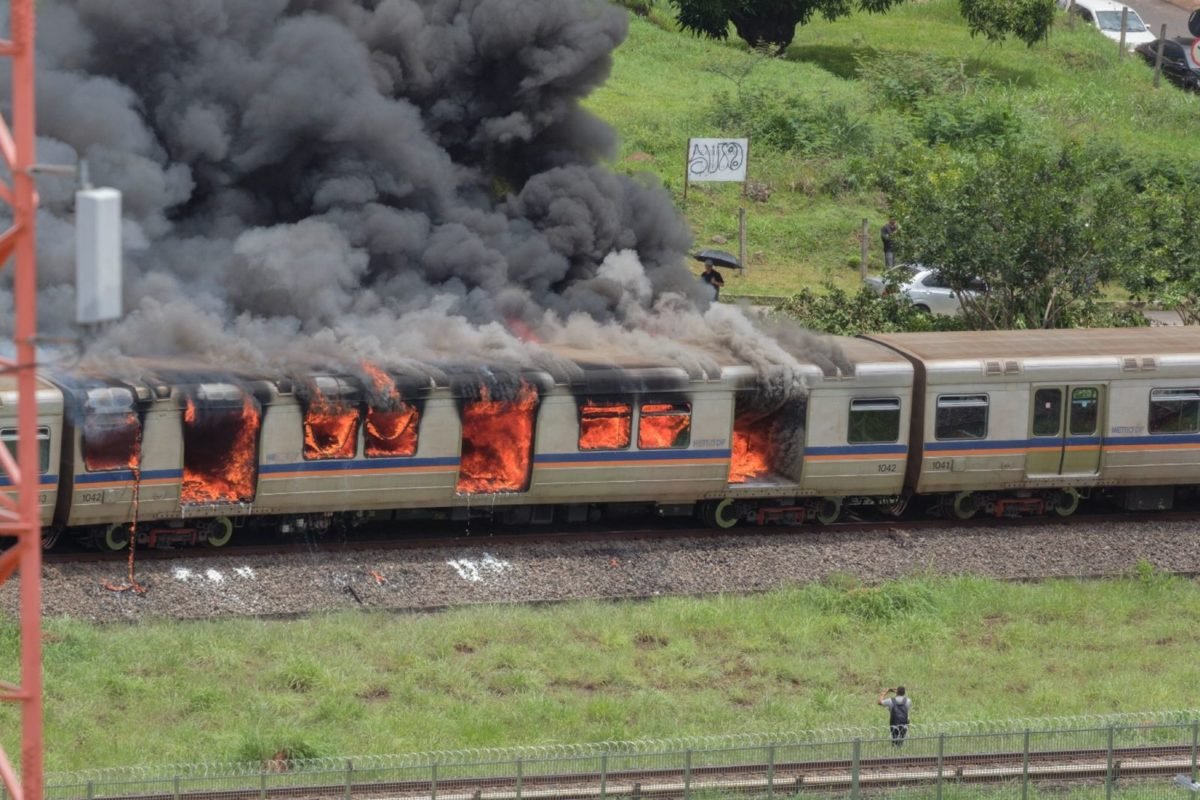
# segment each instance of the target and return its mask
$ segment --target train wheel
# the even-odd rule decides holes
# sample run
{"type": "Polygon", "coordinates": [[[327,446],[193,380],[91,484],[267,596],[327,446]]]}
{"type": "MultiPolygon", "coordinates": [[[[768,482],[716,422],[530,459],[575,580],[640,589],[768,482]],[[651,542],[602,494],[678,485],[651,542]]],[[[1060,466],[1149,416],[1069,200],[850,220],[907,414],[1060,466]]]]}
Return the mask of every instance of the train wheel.
{"type": "Polygon", "coordinates": [[[114,523],[108,527],[105,531],[102,542],[104,548],[110,551],[119,551],[124,549],[129,545],[130,537],[130,527],[128,523],[114,523]]]}
{"type": "Polygon", "coordinates": [[[213,520],[206,525],[204,530],[206,534],[206,541],[209,546],[216,547],[222,547],[229,543],[232,537],[233,531],[233,525],[231,520],[227,517],[220,517],[213,520]]]}
{"type": "Polygon", "coordinates": [[[1054,512],[1061,517],[1068,517],[1075,513],[1079,506],[1080,502],[1080,496],[1077,490],[1071,488],[1067,488],[1059,491],[1055,496],[1053,502],[1054,512]]]}
{"type": "Polygon", "coordinates": [[[969,492],[959,492],[954,498],[952,505],[952,512],[957,519],[964,520],[968,520],[974,517],[978,509],[976,502],[976,498],[969,492]]]}
{"type": "Polygon", "coordinates": [[[823,499],[816,512],[815,517],[819,523],[826,525],[833,524],[840,518],[842,509],[842,499],[838,497],[828,497],[823,499]]]}
{"type": "Polygon", "coordinates": [[[702,511],[702,519],[711,526],[723,529],[730,529],[738,524],[739,518],[735,513],[734,498],[726,498],[718,502],[709,502],[702,511]]]}

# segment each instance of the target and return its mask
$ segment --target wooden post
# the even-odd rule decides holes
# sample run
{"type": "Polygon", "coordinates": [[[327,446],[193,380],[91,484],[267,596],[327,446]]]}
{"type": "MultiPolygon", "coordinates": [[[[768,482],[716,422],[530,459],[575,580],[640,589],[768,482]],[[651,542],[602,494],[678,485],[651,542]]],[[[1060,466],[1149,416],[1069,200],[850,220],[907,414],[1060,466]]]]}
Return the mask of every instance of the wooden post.
{"type": "Polygon", "coordinates": [[[744,207],[739,207],[739,258],[740,268],[739,273],[744,274],[746,267],[746,211],[744,207]]]}
{"type": "Polygon", "coordinates": [[[1163,23],[1160,29],[1160,36],[1156,52],[1153,85],[1156,89],[1160,86],[1161,68],[1166,37],[1167,24],[1163,23]]]}
{"type": "Polygon", "coordinates": [[[869,222],[868,218],[862,218],[862,227],[860,239],[861,256],[860,265],[860,278],[865,281],[868,271],[869,235],[869,222]]]}
{"type": "Polygon", "coordinates": [[[1121,28],[1119,42],[1119,59],[1125,57],[1126,30],[1129,10],[1128,6],[1123,6],[1121,14],[1121,28]]]}
{"type": "Polygon", "coordinates": [[[688,167],[690,155],[691,139],[689,139],[686,147],[685,148],[684,171],[684,181],[683,202],[686,203],[688,191],[689,179],[688,167]]]}

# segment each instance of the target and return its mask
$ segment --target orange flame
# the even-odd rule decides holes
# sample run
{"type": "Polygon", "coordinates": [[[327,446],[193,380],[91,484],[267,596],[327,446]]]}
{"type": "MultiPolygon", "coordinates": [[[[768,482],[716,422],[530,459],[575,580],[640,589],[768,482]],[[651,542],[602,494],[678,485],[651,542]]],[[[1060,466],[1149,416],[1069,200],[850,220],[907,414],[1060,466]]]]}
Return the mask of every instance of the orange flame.
{"type": "Polygon", "coordinates": [[[86,468],[90,471],[96,471],[137,468],[140,462],[141,431],[139,418],[135,412],[112,414],[90,414],[85,419],[82,432],[83,456],[86,468]]]}
{"type": "Polygon", "coordinates": [[[240,410],[215,409],[199,414],[193,400],[189,396],[184,416],[184,462],[181,503],[190,504],[221,502],[248,502],[253,499],[257,474],[257,435],[262,420],[257,402],[247,394],[240,410]]]}
{"type": "Polygon", "coordinates": [[[631,441],[632,423],[632,405],[628,403],[586,401],[580,409],[580,429],[578,445],[580,450],[621,449],[628,447],[631,441]]]}
{"type": "Polygon", "coordinates": [[[482,387],[480,400],[465,404],[462,415],[463,442],[459,477],[456,488],[459,494],[468,494],[523,491],[527,488],[532,465],[533,432],[538,396],[535,388],[523,382],[514,401],[492,401],[487,387],[482,387]]]}
{"type": "Polygon", "coordinates": [[[378,393],[388,399],[382,407],[368,406],[365,430],[365,453],[368,457],[411,456],[416,453],[419,413],[416,407],[404,402],[391,377],[382,370],[366,362],[360,364],[368,374],[378,393]]]}
{"type": "Polygon", "coordinates": [[[644,449],[661,449],[677,447],[685,440],[685,435],[690,433],[690,408],[685,404],[654,403],[642,405],[639,428],[638,447],[644,449]]]}
{"type": "Polygon", "coordinates": [[[768,476],[769,470],[770,441],[769,437],[770,421],[754,424],[738,418],[735,422],[733,436],[733,446],[728,483],[743,483],[768,476]]]}
{"type": "Polygon", "coordinates": [[[304,415],[304,458],[312,460],[353,458],[356,454],[359,423],[358,409],[330,402],[318,392],[304,415]]]}

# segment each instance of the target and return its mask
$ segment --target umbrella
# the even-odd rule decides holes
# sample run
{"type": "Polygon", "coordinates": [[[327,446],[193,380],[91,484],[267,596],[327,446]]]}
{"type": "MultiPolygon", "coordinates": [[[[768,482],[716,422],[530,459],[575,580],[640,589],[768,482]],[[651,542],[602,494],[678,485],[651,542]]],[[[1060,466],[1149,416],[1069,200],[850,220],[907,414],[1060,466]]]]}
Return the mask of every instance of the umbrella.
{"type": "Polygon", "coordinates": [[[724,267],[741,269],[742,267],[737,257],[725,251],[716,249],[704,249],[693,255],[693,258],[701,262],[710,261],[717,267],[724,267]]]}

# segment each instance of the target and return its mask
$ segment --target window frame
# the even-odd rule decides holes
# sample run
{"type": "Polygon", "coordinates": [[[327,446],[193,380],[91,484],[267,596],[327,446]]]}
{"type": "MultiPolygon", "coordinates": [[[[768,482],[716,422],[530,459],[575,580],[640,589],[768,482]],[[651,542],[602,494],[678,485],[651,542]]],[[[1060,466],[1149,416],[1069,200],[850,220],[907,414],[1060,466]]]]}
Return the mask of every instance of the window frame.
{"type": "Polygon", "coordinates": [[[633,398],[585,398],[576,407],[577,434],[576,443],[577,452],[585,453],[596,452],[621,452],[630,450],[634,443],[634,415],[636,404],[633,398]],[[583,435],[583,413],[586,405],[595,407],[612,406],[618,405],[625,406],[628,410],[629,429],[628,434],[628,441],[621,447],[592,447],[584,448],[581,443],[583,435]]]}
{"type": "MultiPolygon", "coordinates": [[[[51,430],[49,426],[38,426],[37,433],[39,445],[38,449],[39,455],[39,475],[45,475],[49,473],[50,461],[51,430]]],[[[18,427],[0,428],[0,443],[7,447],[15,462],[18,458],[17,443],[18,427]]]]}
{"type": "Polygon", "coordinates": [[[987,439],[989,430],[990,414],[990,395],[986,393],[950,393],[937,395],[935,399],[933,429],[935,441],[978,441],[987,439]],[[940,415],[943,408],[979,408],[983,408],[982,433],[977,436],[970,435],[962,436],[944,436],[939,433],[941,425],[940,415]]]}
{"type": "MultiPolygon", "coordinates": [[[[1193,435],[1200,432],[1200,387],[1165,387],[1151,389],[1148,396],[1147,425],[1146,431],[1152,435],[1193,435]],[[1195,404],[1194,412],[1192,416],[1193,422],[1191,429],[1165,430],[1155,426],[1154,406],[1157,398],[1159,403],[1172,402],[1182,403],[1187,402],[1195,404]],[[1163,400],[1163,395],[1171,396],[1171,400],[1163,400]]],[[[1183,420],[1184,414],[1180,413],[1175,417],[1183,420]]]]}
{"type": "Polygon", "coordinates": [[[694,408],[690,400],[681,401],[669,400],[642,400],[637,405],[638,414],[637,425],[637,450],[642,451],[681,450],[689,449],[691,445],[694,408]],[[644,410],[646,406],[667,405],[686,408],[686,414],[688,421],[686,442],[680,445],[673,444],[659,447],[643,445],[641,436],[643,427],[642,422],[645,417],[673,416],[682,416],[678,413],[666,412],[651,412],[647,414],[644,410]]]}
{"type": "Polygon", "coordinates": [[[897,443],[900,438],[902,403],[901,398],[897,396],[851,398],[847,409],[848,415],[847,444],[874,444],[897,443]],[[889,439],[855,439],[855,413],[861,413],[879,412],[882,411],[895,411],[895,436],[889,439]],[[855,409],[856,405],[868,406],[872,404],[880,407],[855,409]]]}

